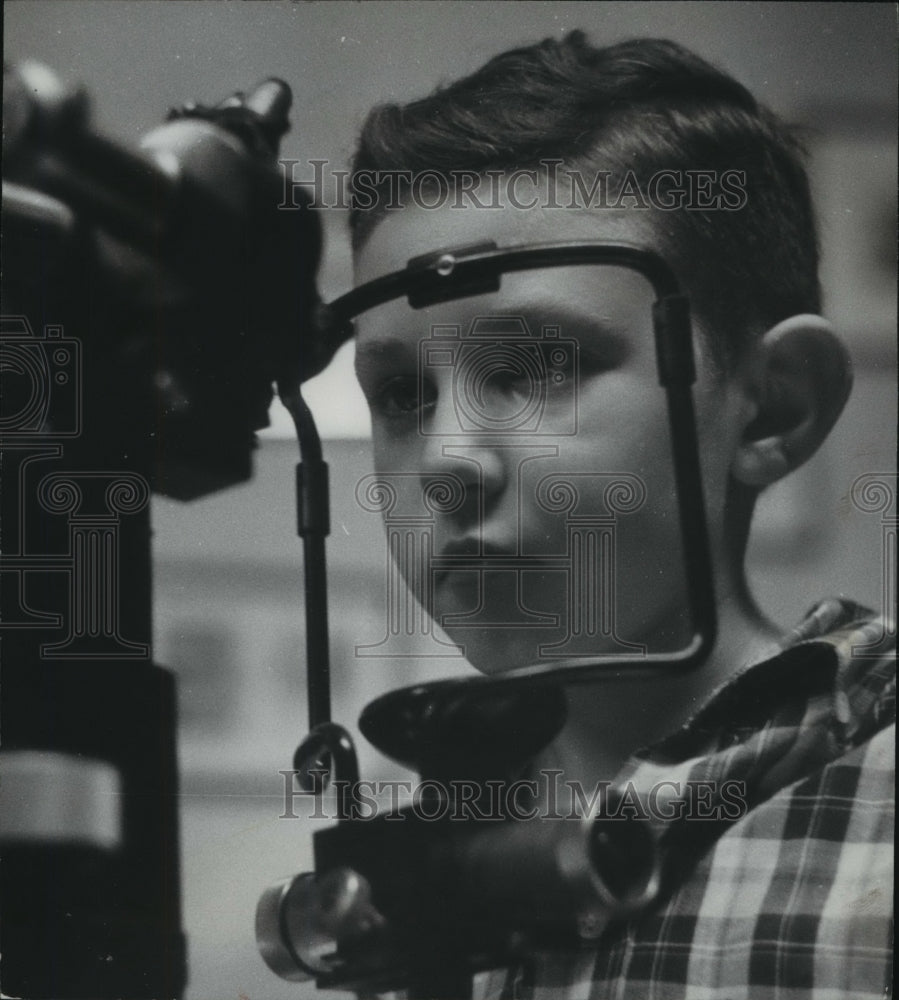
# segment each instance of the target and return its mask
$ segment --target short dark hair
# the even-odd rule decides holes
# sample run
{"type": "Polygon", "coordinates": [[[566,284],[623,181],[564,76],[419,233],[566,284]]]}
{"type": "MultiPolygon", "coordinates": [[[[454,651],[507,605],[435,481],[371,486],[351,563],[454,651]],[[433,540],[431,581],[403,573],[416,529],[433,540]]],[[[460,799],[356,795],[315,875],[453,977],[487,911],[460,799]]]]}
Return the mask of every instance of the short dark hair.
{"type": "MultiPolygon", "coordinates": [[[[408,105],[386,104],[374,108],[363,126],[354,160],[354,172],[436,172],[447,178],[458,172],[535,168],[548,159],[561,159],[568,169],[634,171],[642,187],[659,170],[745,171],[745,198],[739,210],[680,210],[654,213],[654,221],[664,252],[690,292],[696,310],[715,334],[713,346],[717,362],[729,365],[749,337],[788,316],[820,310],[817,233],[802,146],[797,135],[730,76],[670,40],[637,39],[602,48],[593,47],[579,30],[559,40],[551,39],[500,54],[475,73],[408,105]]],[[[351,217],[354,245],[358,249],[386,211],[383,197],[354,204],[351,217]]]]}

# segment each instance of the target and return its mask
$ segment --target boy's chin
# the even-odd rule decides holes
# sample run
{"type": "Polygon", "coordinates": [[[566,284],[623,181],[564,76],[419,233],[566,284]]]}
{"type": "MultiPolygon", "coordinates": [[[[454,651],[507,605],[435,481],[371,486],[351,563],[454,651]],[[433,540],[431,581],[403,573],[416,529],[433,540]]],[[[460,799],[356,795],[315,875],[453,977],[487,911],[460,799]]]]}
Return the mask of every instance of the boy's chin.
{"type": "Polygon", "coordinates": [[[646,654],[646,647],[641,644],[612,639],[595,637],[591,643],[571,643],[563,641],[561,630],[524,627],[520,626],[460,627],[443,626],[443,630],[450,641],[457,645],[474,668],[486,675],[500,675],[523,668],[539,665],[549,668],[605,662],[616,664],[616,668],[626,669],[632,664],[638,667],[646,654]]]}
{"type": "MultiPolygon", "coordinates": [[[[451,641],[460,647],[469,663],[480,672],[487,675],[503,674],[538,664],[552,666],[570,658],[547,651],[546,647],[555,645],[559,634],[556,630],[521,627],[492,626],[484,628],[445,628],[445,633],[451,641]]],[[[602,651],[597,650],[597,655],[603,655],[602,651]]]]}
{"type": "Polygon", "coordinates": [[[446,635],[461,648],[468,661],[481,673],[489,675],[503,674],[516,669],[526,667],[545,660],[539,649],[549,640],[544,630],[495,626],[479,628],[445,628],[446,635]]]}
{"type": "Polygon", "coordinates": [[[564,613],[566,605],[563,578],[533,574],[522,583],[514,572],[492,571],[481,575],[462,571],[448,573],[436,588],[431,614],[450,640],[460,647],[471,664],[483,674],[495,675],[526,667],[547,660],[543,650],[564,638],[564,613]],[[535,595],[534,582],[542,586],[535,595]]]}

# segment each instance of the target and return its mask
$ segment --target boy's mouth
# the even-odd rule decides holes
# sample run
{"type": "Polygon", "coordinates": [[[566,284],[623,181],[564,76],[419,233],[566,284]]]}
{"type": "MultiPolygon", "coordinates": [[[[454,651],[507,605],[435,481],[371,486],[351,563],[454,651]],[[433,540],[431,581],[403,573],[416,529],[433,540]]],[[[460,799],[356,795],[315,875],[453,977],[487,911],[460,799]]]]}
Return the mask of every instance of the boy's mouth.
{"type": "MultiPolygon", "coordinates": [[[[568,559],[560,554],[523,555],[517,540],[505,545],[471,536],[450,541],[431,561],[430,613],[445,627],[467,610],[476,616],[468,624],[474,627],[476,619],[492,625],[506,624],[520,626],[535,625],[548,628],[557,622],[557,614],[540,612],[529,607],[530,601],[526,600],[526,580],[541,579],[545,588],[547,570],[566,571],[568,559]],[[450,619],[444,620],[444,614],[450,614],[450,619]]],[[[551,574],[558,580],[560,573],[551,574]]]]}
{"type": "Polygon", "coordinates": [[[441,582],[448,574],[463,570],[478,571],[567,569],[569,560],[563,553],[541,554],[522,554],[518,543],[501,544],[487,541],[475,536],[469,536],[449,542],[439,553],[431,558],[431,567],[435,582],[441,582]]]}
{"type": "Polygon", "coordinates": [[[431,561],[435,582],[440,583],[450,574],[460,570],[479,570],[505,568],[515,568],[521,558],[517,551],[517,546],[505,546],[487,542],[476,536],[467,536],[448,543],[431,561]]]}

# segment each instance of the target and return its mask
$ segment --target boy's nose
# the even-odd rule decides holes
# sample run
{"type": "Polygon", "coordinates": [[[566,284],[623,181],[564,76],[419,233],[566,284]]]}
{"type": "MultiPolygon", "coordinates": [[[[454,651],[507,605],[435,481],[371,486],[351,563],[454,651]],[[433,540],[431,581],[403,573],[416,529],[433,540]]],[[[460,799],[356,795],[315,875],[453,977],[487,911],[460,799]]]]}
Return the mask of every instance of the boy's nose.
{"type": "Polygon", "coordinates": [[[508,476],[506,455],[496,435],[486,435],[465,430],[461,425],[451,393],[445,392],[440,394],[426,426],[421,428],[423,439],[421,476],[426,478],[449,474],[459,478],[466,492],[465,500],[457,515],[466,519],[474,510],[483,515],[505,490],[508,476]]]}
{"type": "Polygon", "coordinates": [[[421,471],[424,478],[450,474],[458,478],[466,491],[466,502],[477,497],[486,507],[504,492],[507,482],[507,472],[505,456],[502,449],[489,441],[479,440],[475,435],[454,434],[429,436],[423,452],[423,467],[421,471]]]}

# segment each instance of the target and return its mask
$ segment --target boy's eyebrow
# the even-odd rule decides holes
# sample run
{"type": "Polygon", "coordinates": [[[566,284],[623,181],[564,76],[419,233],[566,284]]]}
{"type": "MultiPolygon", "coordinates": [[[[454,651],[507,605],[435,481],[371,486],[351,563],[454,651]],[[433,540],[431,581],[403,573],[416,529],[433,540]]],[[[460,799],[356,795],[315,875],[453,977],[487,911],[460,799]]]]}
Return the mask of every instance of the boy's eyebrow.
{"type": "Polygon", "coordinates": [[[390,334],[380,338],[367,339],[356,343],[354,364],[357,373],[394,361],[398,361],[408,359],[410,352],[417,355],[417,340],[411,343],[396,335],[390,334]]]}
{"type": "MultiPolygon", "coordinates": [[[[543,298],[518,302],[512,307],[480,312],[469,310],[462,325],[467,330],[475,318],[502,318],[519,317],[525,318],[532,340],[542,340],[544,328],[558,328],[558,334],[562,339],[572,335],[579,340],[579,348],[589,353],[591,347],[617,351],[631,344],[632,340],[620,323],[608,315],[589,308],[579,309],[543,298]],[[581,336],[587,332],[598,339],[592,344],[581,336]]],[[[405,337],[389,331],[384,334],[370,333],[356,341],[355,368],[358,375],[390,363],[408,363],[410,356],[417,358],[419,343],[428,337],[427,328],[416,328],[414,335],[405,337]]]]}
{"type": "Polygon", "coordinates": [[[588,326],[604,337],[624,334],[619,325],[610,315],[585,307],[578,309],[566,304],[541,299],[517,304],[517,308],[508,310],[507,315],[521,315],[526,320],[532,336],[537,339],[545,327],[558,328],[560,335],[564,337],[567,330],[583,331],[588,326]]]}

